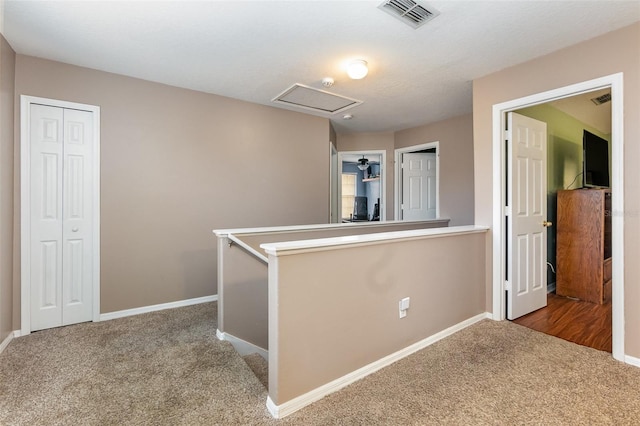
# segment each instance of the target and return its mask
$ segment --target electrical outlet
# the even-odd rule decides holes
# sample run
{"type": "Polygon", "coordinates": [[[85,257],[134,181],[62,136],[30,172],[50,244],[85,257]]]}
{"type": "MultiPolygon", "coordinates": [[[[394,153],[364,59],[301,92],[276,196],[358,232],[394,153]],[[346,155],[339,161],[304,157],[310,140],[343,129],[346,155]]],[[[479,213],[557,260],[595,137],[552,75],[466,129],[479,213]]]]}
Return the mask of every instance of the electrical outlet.
{"type": "Polygon", "coordinates": [[[407,297],[399,301],[399,318],[403,318],[407,316],[407,310],[409,309],[410,303],[410,299],[411,298],[407,297]]]}

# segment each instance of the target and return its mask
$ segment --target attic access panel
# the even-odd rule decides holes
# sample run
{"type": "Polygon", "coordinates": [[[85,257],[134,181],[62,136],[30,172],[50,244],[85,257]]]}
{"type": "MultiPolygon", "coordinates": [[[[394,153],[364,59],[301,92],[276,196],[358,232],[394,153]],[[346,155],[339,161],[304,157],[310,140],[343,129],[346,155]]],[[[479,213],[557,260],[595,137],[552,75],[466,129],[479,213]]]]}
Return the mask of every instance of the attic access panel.
{"type": "Polygon", "coordinates": [[[338,113],[362,104],[362,101],[335,94],[296,83],[272,100],[272,102],[313,111],[332,114],[338,113]]]}

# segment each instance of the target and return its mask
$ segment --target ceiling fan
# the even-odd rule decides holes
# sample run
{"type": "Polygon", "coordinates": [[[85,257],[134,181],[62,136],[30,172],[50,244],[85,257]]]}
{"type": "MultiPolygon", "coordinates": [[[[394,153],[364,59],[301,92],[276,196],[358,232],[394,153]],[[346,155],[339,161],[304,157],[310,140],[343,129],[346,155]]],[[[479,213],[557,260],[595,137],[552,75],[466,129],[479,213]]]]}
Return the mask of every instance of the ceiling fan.
{"type": "Polygon", "coordinates": [[[363,154],[363,158],[359,159],[358,162],[359,163],[357,166],[360,170],[364,171],[365,170],[369,167],[369,164],[368,159],[365,158],[363,154]]]}

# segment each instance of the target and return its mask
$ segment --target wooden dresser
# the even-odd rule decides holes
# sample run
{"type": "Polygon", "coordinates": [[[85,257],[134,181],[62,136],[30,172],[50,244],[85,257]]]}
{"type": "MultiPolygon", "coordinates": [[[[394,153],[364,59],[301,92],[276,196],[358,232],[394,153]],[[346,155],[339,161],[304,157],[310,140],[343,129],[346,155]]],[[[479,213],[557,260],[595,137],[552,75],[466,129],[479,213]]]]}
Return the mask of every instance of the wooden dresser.
{"type": "Polygon", "coordinates": [[[609,189],[559,190],[557,198],[557,226],[556,291],[557,295],[572,297],[591,302],[602,304],[610,300],[611,296],[611,193],[609,189]]]}

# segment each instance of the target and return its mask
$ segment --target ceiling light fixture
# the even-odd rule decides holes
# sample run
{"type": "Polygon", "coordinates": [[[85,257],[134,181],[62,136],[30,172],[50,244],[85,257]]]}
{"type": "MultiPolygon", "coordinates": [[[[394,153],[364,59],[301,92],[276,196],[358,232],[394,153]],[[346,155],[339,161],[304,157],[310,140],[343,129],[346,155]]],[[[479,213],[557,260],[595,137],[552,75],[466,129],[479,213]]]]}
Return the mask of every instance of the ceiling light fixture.
{"type": "Polygon", "coordinates": [[[344,120],[351,120],[353,117],[353,115],[349,114],[345,114],[343,117],[344,120]]]}
{"type": "Polygon", "coordinates": [[[347,73],[351,79],[361,79],[365,77],[368,73],[368,66],[366,61],[359,59],[358,60],[354,60],[350,62],[347,66],[347,73]]]}

